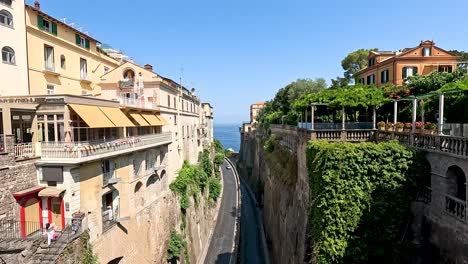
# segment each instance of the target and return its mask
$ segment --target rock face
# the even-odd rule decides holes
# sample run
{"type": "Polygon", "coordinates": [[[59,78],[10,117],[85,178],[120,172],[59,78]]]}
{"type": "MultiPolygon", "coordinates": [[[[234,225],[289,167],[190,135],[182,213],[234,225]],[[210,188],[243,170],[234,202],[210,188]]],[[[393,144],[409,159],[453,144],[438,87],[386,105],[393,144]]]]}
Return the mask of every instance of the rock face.
{"type": "Polygon", "coordinates": [[[291,152],[284,148],[277,148],[271,153],[264,150],[262,136],[255,133],[243,133],[241,140],[241,148],[238,166],[242,176],[250,185],[263,205],[263,219],[271,263],[304,263],[307,233],[307,216],[309,200],[309,191],[306,164],[306,153],[305,149],[307,140],[298,135],[296,131],[289,131],[283,136],[289,140],[295,139],[292,145],[298,149],[296,153],[291,152]]]}

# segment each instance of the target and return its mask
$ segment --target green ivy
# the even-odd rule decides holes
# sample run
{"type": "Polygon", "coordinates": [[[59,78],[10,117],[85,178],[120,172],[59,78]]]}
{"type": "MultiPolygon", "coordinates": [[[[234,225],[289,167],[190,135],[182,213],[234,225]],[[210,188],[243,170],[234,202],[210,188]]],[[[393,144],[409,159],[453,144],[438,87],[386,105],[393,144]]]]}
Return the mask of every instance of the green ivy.
{"type": "Polygon", "coordinates": [[[179,259],[180,257],[181,252],[183,248],[186,248],[186,243],[183,238],[182,235],[177,234],[177,232],[173,230],[172,232],[171,230],[169,245],[167,251],[166,259],[169,261],[174,261],[179,259]]]}
{"type": "Polygon", "coordinates": [[[224,161],[225,157],[224,152],[220,152],[216,153],[216,154],[214,158],[214,162],[217,166],[221,165],[224,161]]]}
{"type": "Polygon", "coordinates": [[[213,165],[210,156],[210,151],[205,149],[202,153],[201,156],[201,166],[205,172],[206,174],[211,176],[213,172],[213,165]]]}
{"type": "Polygon", "coordinates": [[[309,229],[313,255],[318,263],[392,263],[394,257],[400,255],[404,251],[410,250],[411,243],[403,238],[403,230],[411,216],[410,205],[415,193],[418,176],[423,173],[416,153],[407,149],[396,142],[378,143],[331,143],[324,141],[310,141],[307,150],[307,163],[309,172],[310,192],[309,229]]]}

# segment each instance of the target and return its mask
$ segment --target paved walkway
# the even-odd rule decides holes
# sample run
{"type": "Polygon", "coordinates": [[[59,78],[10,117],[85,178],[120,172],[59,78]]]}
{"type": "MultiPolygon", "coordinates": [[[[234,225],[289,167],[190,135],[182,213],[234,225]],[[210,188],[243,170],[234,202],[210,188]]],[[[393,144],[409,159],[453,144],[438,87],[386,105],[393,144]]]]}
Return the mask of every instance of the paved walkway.
{"type": "Polygon", "coordinates": [[[222,166],[224,189],[216,226],[208,250],[205,260],[205,264],[229,264],[234,256],[235,232],[237,205],[237,188],[236,179],[233,170],[226,169],[227,163],[225,162],[222,166]]]}

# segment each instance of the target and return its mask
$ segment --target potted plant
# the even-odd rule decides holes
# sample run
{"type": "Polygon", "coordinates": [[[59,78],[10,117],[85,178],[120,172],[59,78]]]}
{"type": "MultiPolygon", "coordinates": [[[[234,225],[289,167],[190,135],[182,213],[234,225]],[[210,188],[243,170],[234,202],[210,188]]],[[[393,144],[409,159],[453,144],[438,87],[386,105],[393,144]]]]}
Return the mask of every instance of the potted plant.
{"type": "Polygon", "coordinates": [[[383,121],[381,121],[377,123],[377,126],[379,130],[385,130],[385,122],[383,121]]]}
{"type": "Polygon", "coordinates": [[[410,132],[412,129],[412,123],[404,123],[403,131],[404,130],[406,132],[410,132]]]}
{"type": "Polygon", "coordinates": [[[424,127],[424,122],[419,121],[415,123],[416,129],[416,133],[423,133],[424,127]]]}
{"type": "Polygon", "coordinates": [[[404,124],[401,122],[397,122],[395,125],[395,131],[400,132],[402,132],[404,127],[404,124]]]}
{"type": "Polygon", "coordinates": [[[435,134],[436,128],[437,130],[437,125],[433,123],[429,122],[427,122],[424,127],[426,133],[429,134],[435,134]]]}
{"type": "Polygon", "coordinates": [[[389,131],[393,131],[393,123],[387,122],[385,125],[386,130],[389,131]]]}

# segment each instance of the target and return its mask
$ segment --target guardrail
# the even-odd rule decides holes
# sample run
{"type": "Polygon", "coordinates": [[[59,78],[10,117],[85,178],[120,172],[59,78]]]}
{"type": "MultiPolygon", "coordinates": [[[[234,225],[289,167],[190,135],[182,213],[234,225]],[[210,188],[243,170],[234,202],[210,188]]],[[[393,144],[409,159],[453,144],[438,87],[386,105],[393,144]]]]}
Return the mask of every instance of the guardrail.
{"type": "Polygon", "coordinates": [[[460,220],[465,221],[466,221],[466,201],[464,201],[455,197],[451,196],[447,194],[445,197],[445,211],[449,214],[460,220]]]}
{"type": "Polygon", "coordinates": [[[28,158],[35,157],[36,155],[33,143],[22,143],[18,144],[15,144],[14,147],[15,158],[28,158]]]}
{"type": "Polygon", "coordinates": [[[76,159],[78,160],[84,158],[110,153],[117,151],[131,151],[145,146],[163,144],[170,142],[172,137],[170,132],[128,138],[124,138],[110,141],[94,143],[86,142],[41,142],[41,156],[42,160],[54,159],[53,160],[59,159],[64,160],[76,159]]]}

